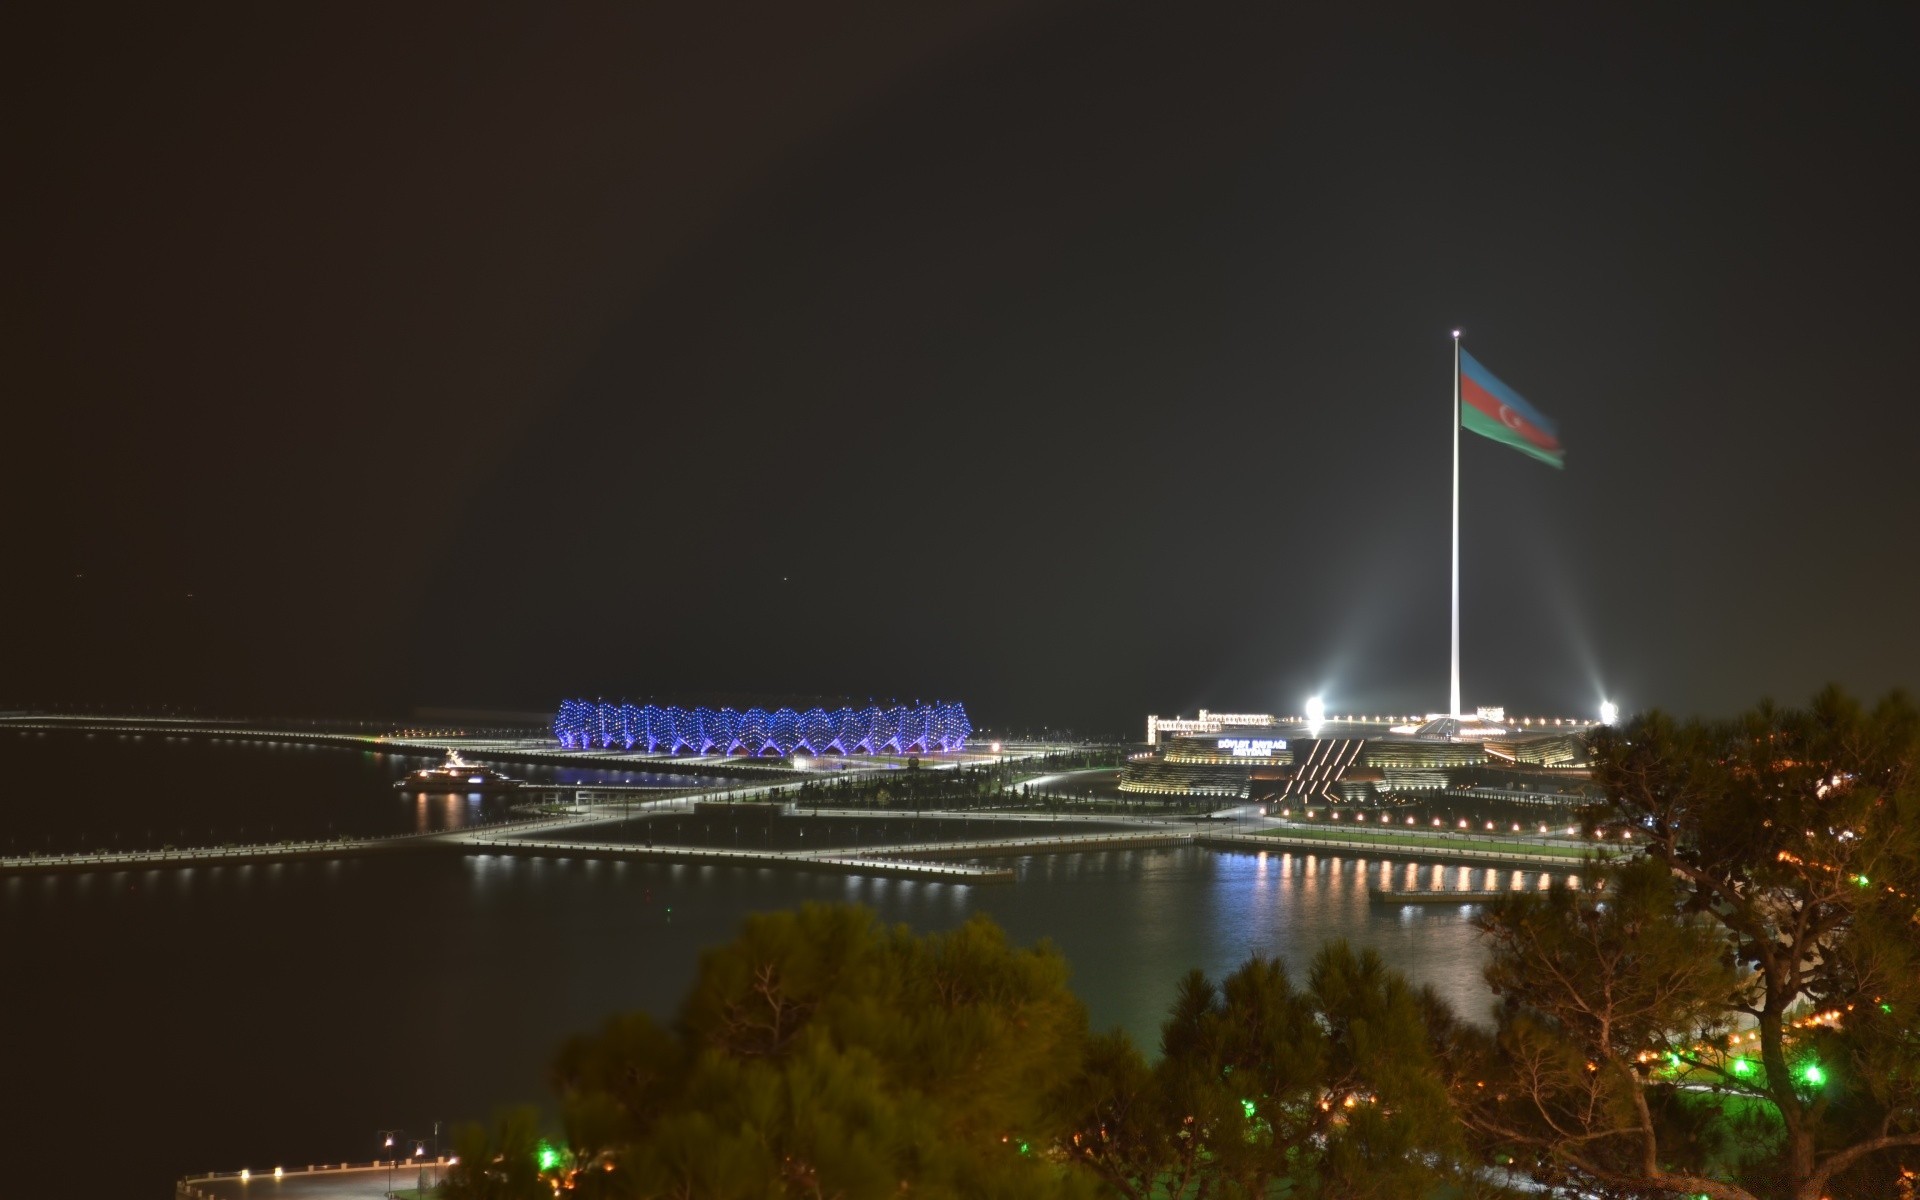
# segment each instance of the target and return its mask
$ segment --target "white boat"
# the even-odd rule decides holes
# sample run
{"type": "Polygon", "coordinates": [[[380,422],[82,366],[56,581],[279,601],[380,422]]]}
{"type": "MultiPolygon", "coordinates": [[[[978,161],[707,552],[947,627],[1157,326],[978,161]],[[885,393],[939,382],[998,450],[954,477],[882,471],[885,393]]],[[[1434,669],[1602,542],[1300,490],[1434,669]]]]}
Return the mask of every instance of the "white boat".
{"type": "Polygon", "coordinates": [[[395,788],[411,792],[437,792],[468,793],[513,790],[521,787],[521,782],[490,769],[466,762],[456,750],[449,748],[445,761],[438,766],[415,771],[395,783],[395,788]]]}

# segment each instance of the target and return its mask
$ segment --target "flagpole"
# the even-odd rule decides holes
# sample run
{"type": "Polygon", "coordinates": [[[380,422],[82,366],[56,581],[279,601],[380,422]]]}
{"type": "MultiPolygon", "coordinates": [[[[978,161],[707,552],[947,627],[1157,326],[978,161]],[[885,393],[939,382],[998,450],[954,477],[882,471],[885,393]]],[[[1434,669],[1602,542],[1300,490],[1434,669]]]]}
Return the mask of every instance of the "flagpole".
{"type": "Polygon", "coordinates": [[[1460,674],[1460,360],[1460,331],[1456,329],[1453,333],[1454,351],[1451,418],[1452,456],[1451,619],[1451,662],[1449,716],[1462,716],[1460,674]]]}

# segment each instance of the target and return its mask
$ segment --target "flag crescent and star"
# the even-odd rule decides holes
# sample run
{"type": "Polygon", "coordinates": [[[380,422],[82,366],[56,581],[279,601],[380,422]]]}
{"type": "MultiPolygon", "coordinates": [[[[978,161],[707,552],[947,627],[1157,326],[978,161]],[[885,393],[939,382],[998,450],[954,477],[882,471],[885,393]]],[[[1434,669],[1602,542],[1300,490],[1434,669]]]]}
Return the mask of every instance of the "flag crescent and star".
{"type": "Polygon", "coordinates": [[[1564,450],[1557,436],[1557,425],[1494,375],[1462,348],[1460,352],[1460,423],[1462,428],[1514,448],[1557,468],[1564,467],[1564,450]]]}

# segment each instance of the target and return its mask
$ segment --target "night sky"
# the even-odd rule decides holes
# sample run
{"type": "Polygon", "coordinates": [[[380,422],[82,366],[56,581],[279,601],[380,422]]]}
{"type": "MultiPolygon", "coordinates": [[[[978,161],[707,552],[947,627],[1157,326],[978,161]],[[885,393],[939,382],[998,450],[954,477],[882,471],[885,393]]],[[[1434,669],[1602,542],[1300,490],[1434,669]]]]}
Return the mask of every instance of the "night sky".
{"type": "Polygon", "coordinates": [[[980,724],[1136,732],[1146,712],[1291,709],[1319,690],[1333,711],[1436,711],[1446,703],[1450,332],[1561,427],[1564,473],[1485,440],[1464,441],[1465,700],[1586,716],[1600,700],[1712,713],[1838,681],[1863,693],[1920,681],[1920,415],[1920,34],[1913,5],[1337,5],[832,4],[16,6],[3,21],[7,222],[0,357],[6,399],[0,705],[182,706],[210,713],[402,714],[416,706],[545,710],[562,696],[964,699],[980,724]]]}

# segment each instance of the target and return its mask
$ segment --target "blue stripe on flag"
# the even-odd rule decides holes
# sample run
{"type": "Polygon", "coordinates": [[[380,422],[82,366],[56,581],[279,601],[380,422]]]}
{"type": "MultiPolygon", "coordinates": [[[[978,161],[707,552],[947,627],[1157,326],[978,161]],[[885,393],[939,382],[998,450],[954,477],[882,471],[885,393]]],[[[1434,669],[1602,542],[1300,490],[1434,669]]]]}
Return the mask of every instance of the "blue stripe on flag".
{"type": "Polygon", "coordinates": [[[1526,420],[1557,440],[1557,425],[1540,413],[1516,392],[1490,372],[1461,347],[1461,372],[1526,420]]]}

